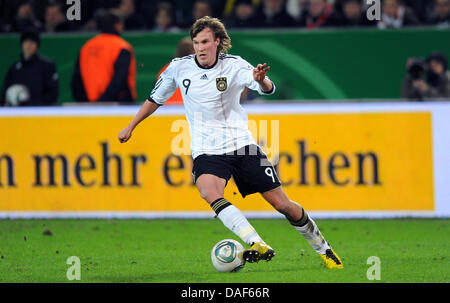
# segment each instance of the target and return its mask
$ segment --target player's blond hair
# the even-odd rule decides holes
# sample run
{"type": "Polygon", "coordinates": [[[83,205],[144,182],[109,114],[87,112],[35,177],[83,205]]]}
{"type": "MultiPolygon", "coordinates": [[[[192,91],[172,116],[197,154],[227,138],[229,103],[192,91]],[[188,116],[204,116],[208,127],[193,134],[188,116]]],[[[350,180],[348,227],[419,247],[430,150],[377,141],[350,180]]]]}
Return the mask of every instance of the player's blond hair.
{"type": "Polygon", "coordinates": [[[197,34],[206,28],[210,28],[213,31],[215,39],[219,38],[220,42],[218,46],[218,52],[227,53],[228,51],[232,47],[231,42],[231,38],[230,38],[224,25],[219,19],[206,16],[195,21],[190,30],[190,36],[192,41],[196,36],[197,34]]]}

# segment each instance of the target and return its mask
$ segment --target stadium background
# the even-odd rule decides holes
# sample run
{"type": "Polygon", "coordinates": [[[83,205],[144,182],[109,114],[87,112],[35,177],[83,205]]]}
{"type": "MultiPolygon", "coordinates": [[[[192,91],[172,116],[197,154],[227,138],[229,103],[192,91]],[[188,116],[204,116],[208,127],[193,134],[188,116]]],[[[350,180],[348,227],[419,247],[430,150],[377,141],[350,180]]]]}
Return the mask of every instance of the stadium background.
{"type": "MultiPolygon", "coordinates": [[[[240,55],[253,64],[263,61],[271,65],[270,76],[277,85],[276,93],[245,105],[257,127],[253,131],[255,138],[275,161],[280,158],[278,171],[287,191],[318,217],[448,216],[450,212],[445,182],[448,159],[445,151],[449,128],[444,118],[450,109],[445,102],[417,103],[401,99],[401,85],[406,72],[405,63],[409,57],[425,57],[436,50],[450,56],[449,31],[445,28],[415,27],[394,30],[364,29],[324,29],[312,31],[299,29],[229,30],[233,46],[231,53],[240,55]],[[273,144],[279,144],[279,154],[269,154],[273,144]],[[279,129],[271,127],[272,121],[277,121],[279,129]]],[[[2,144],[0,216],[8,217],[211,217],[212,213],[200,199],[190,180],[191,161],[189,147],[183,156],[174,155],[172,144],[178,133],[173,125],[184,119],[182,106],[166,106],[145,122],[130,144],[121,145],[116,142],[117,133],[137,111],[140,106],[82,106],[73,101],[70,85],[75,59],[80,47],[96,33],[42,34],[40,52],[56,62],[60,79],[59,107],[34,109],[2,108],[0,126],[10,131],[0,134],[2,144]],[[121,158],[120,163],[113,159],[116,155],[121,158]],[[155,134],[154,129],[164,130],[155,134]]],[[[127,32],[122,36],[133,45],[137,59],[137,81],[138,103],[142,103],[147,97],[161,68],[173,58],[178,41],[187,36],[187,29],[176,33],[127,32]]],[[[232,182],[226,193],[249,215],[256,217],[275,217],[280,216],[254,194],[243,202],[232,182]]],[[[11,61],[20,51],[19,35],[13,33],[0,36],[3,55],[0,59],[0,79],[4,76],[11,61]]]]}
{"type": "MultiPolygon", "coordinates": [[[[230,30],[233,47],[229,53],[239,55],[256,65],[262,59],[271,65],[271,77],[277,84],[277,92],[266,99],[301,102],[312,100],[323,102],[342,102],[351,99],[356,102],[366,99],[379,99],[373,101],[382,101],[386,99],[401,99],[401,85],[406,72],[405,68],[406,60],[410,57],[427,57],[431,52],[440,51],[450,57],[449,33],[448,29],[420,28],[410,28],[385,31],[374,29],[323,29],[316,31],[294,30],[230,30]]],[[[139,102],[143,102],[147,97],[156,80],[156,76],[162,67],[173,58],[177,44],[181,38],[188,36],[188,29],[182,33],[177,34],[137,33],[126,33],[122,36],[134,46],[137,58],[137,89],[139,102]]],[[[40,52],[56,62],[60,78],[60,90],[59,103],[73,102],[70,84],[75,59],[82,45],[96,34],[82,34],[74,33],[69,35],[59,34],[43,34],[40,52]]],[[[11,61],[18,57],[20,50],[19,36],[15,34],[0,35],[0,45],[4,46],[2,51],[4,55],[0,59],[0,78],[3,79],[11,61]]]]}

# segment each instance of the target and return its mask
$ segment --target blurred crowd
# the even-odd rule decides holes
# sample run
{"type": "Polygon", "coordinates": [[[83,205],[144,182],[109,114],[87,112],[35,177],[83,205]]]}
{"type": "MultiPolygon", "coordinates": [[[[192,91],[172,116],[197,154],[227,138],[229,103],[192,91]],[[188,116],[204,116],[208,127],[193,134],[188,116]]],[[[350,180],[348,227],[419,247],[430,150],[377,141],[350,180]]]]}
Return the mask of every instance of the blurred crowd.
{"type": "Polygon", "coordinates": [[[177,0],[98,0],[94,1],[80,0],[81,10],[81,20],[68,21],[66,17],[67,10],[71,5],[66,4],[66,0],[8,0],[0,2],[0,32],[21,32],[32,27],[41,32],[96,31],[95,16],[106,11],[114,13],[124,21],[124,31],[137,31],[142,30],[158,32],[173,32],[190,27],[194,20],[207,15],[217,17],[224,21],[227,28],[303,28],[310,29],[328,27],[364,27],[371,26],[381,28],[398,28],[408,26],[435,26],[448,28],[450,24],[450,0],[381,0],[381,20],[369,21],[366,16],[367,5],[365,0],[197,0],[193,1],[177,0]]]}

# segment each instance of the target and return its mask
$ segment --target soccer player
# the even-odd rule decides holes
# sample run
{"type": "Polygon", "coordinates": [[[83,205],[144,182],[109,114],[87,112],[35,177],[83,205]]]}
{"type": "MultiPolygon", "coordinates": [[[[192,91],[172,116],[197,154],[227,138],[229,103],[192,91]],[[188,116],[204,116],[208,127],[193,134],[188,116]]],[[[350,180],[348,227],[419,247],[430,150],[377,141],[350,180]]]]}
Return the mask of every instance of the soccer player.
{"type": "Polygon", "coordinates": [[[135,127],[158,108],[173,94],[177,87],[181,88],[187,119],[190,126],[192,156],[194,160],[193,171],[194,181],[202,198],[208,202],[222,223],[251,247],[243,252],[244,259],[249,262],[257,262],[261,260],[271,260],[276,253],[259,235],[240,210],[224,197],[224,190],[229,179],[233,177],[242,197],[257,192],[278,211],[284,215],[320,256],[327,268],[344,268],[341,260],[326,241],[315,223],[299,204],[289,199],[283,190],[274,168],[262,150],[255,142],[248,128],[247,115],[239,103],[241,93],[245,86],[262,94],[272,94],[275,90],[275,84],[265,75],[270,67],[265,64],[258,64],[255,68],[239,56],[228,55],[227,51],[231,46],[231,40],[223,24],[217,18],[203,17],[195,22],[189,32],[194,46],[195,54],[180,58],[175,58],[161,75],[150,95],[129,125],[119,133],[118,138],[123,143],[129,140],[135,127]]]}

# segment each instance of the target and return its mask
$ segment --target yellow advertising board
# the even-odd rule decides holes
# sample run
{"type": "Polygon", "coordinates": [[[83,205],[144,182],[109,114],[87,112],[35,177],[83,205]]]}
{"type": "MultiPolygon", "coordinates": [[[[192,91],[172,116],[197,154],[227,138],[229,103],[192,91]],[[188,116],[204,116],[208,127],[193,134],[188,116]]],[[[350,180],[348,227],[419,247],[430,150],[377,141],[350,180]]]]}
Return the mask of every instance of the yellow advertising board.
{"type": "MultiPolygon", "coordinates": [[[[126,116],[78,116],[0,117],[0,211],[203,211],[211,209],[201,198],[192,180],[192,160],[190,155],[174,153],[173,146],[189,151],[189,142],[179,140],[188,129],[183,115],[150,117],[138,126],[129,142],[122,144],[117,140],[117,134],[133,118],[126,116]]],[[[257,141],[263,145],[269,157],[277,163],[278,174],[289,197],[312,211],[397,211],[434,210],[433,182],[431,112],[393,112],[389,113],[338,113],[249,115],[249,125],[257,141]],[[263,132],[261,126],[268,127],[263,132]]],[[[230,182],[224,195],[242,210],[261,211],[273,210],[258,194],[241,197],[234,183],[230,182]]]]}

